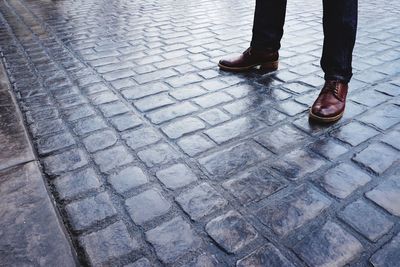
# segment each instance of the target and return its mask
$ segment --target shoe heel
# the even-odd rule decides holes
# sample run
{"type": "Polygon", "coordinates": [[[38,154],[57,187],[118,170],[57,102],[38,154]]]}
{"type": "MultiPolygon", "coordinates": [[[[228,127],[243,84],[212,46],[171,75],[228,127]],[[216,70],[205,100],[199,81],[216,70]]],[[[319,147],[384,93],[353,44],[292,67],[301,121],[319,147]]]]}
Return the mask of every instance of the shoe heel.
{"type": "Polygon", "coordinates": [[[265,63],[260,65],[260,69],[262,70],[273,71],[277,70],[279,65],[279,61],[273,61],[275,62],[271,62],[265,63]]]}

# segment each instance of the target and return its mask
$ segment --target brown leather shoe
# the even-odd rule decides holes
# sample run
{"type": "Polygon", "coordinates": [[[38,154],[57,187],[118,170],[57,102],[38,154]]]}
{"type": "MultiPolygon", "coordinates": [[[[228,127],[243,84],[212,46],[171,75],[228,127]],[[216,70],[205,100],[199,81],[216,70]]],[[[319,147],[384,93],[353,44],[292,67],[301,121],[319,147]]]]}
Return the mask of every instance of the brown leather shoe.
{"type": "Polygon", "coordinates": [[[343,115],[345,108],[345,103],[348,89],[348,85],[340,81],[326,81],[324,86],[321,91],[318,97],[312,106],[309,113],[310,119],[320,122],[326,122],[324,123],[334,122],[340,119],[343,115]]]}
{"type": "Polygon", "coordinates": [[[229,59],[221,59],[218,65],[221,70],[236,72],[246,71],[258,66],[260,66],[262,70],[270,71],[277,70],[278,66],[278,61],[279,55],[278,51],[267,51],[255,50],[250,47],[239,56],[235,58],[229,59]]]}

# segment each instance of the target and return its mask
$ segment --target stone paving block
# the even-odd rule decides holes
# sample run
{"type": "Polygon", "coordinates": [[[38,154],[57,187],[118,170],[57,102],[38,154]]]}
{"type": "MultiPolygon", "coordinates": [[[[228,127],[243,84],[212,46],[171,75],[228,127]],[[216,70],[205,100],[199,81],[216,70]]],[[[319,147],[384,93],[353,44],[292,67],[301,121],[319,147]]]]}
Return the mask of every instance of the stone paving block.
{"type": "Polygon", "coordinates": [[[107,172],[113,169],[124,165],[129,163],[133,161],[133,158],[131,154],[127,151],[125,147],[124,147],[120,145],[119,146],[115,146],[98,152],[94,155],[94,159],[95,163],[99,166],[101,171],[103,172],[107,172]]]}
{"type": "Polygon", "coordinates": [[[231,211],[212,220],[208,223],[205,228],[208,234],[225,250],[230,253],[234,253],[242,249],[253,241],[259,236],[257,232],[252,225],[245,221],[245,219],[238,212],[231,210],[231,211]]]}
{"type": "Polygon", "coordinates": [[[119,131],[123,131],[134,128],[139,126],[143,123],[141,119],[135,115],[130,113],[127,114],[116,116],[110,119],[112,125],[119,131]]]}
{"type": "Polygon", "coordinates": [[[187,102],[177,104],[160,109],[146,115],[153,123],[158,124],[180,117],[190,114],[198,110],[198,108],[192,104],[187,102]]]}
{"type": "Polygon", "coordinates": [[[394,176],[384,181],[372,190],[364,194],[370,199],[385,209],[393,215],[400,216],[400,207],[399,203],[400,191],[400,180],[395,176],[394,176]]]}
{"type": "Polygon", "coordinates": [[[70,133],[66,132],[67,133],[62,133],[55,135],[42,137],[37,140],[37,145],[38,153],[42,155],[62,149],[67,147],[72,146],[76,143],[74,139],[70,133]]]}
{"type": "Polygon", "coordinates": [[[330,206],[331,200],[314,189],[313,188],[302,185],[293,192],[284,195],[279,198],[279,202],[274,202],[262,208],[257,212],[257,216],[261,221],[263,223],[269,227],[277,234],[281,236],[285,236],[292,231],[297,229],[305,224],[319,215],[330,206]]]}
{"type": "Polygon", "coordinates": [[[115,101],[115,102],[108,103],[103,105],[98,106],[105,117],[111,117],[116,115],[123,114],[127,112],[129,112],[129,108],[123,103],[119,101],[115,101]]]}
{"type": "Polygon", "coordinates": [[[41,108],[40,109],[34,110],[29,111],[25,113],[26,119],[28,124],[33,124],[31,123],[42,121],[56,119],[59,117],[59,113],[57,109],[53,108],[44,108],[46,109],[41,108]]]}
{"type": "Polygon", "coordinates": [[[265,108],[267,109],[263,109],[260,111],[255,113],[255,117],[259,120],[264,122],[265,123],[269,126],[275,125],[277,123],[284,120],[287,117],[282,113],[277,111],[277,110],[270,108],[265,108]]]}
{"type": "Polygon", "coordinates": [[[154,189],[150,189],[133,197],[129,198],[124,202],[130,215],[133,221],[137,224],[142,225],[150,220],[162,215],[166,214],[170,209],[171,205],[162,195],[158,190],[154,189]]]}
{"type": "Polygon", "coordinates": [[[321,178],[320,184],[331,194],[339,198],[343,199],[347,197],[355,190],[371,181],[371,177],[353,166],[346,163],[342,163],[328,170],[321,178]]]}
{"type": "Polygon", "coordinates": [[[115,174],[110,175],[108,179],[109,182],[118,193],[124,193],[132,189],[145,184],[149,182],[148,178],[140,168],[135,166],[130,166],[119,171],[115,174]]]}
{"type": "Polygon", "coordinates": [[[388,133],[383,136],[381,140],[386,143],[394,147],[399,150],[400,150],[400,142],[397,140],[400,140],[400,130],[395,130],[393,131],[388,133]]]}
{"type": "Polygon", "coordinates": [[[66,128],[61,119],[56,119],[54,120],[45,120],[36,122],[30,125],[30,131],[35,138],[46,135],[53,134],[66,130],[66,128]]]}
{"type": "Polygon", "coordinates": [[[194,102],[203,108],[207,108],[215,106],[219,104],[228,102],[232,100],[233,100],[233,98],[227,94],[222,92],[217,92],[213,93],[198,97],[192,100],[194,101],[194,102]]]}
{"type": "Polygon", "coordinates": [[[297,149],[292,151],[285,155],[279,160],[273,162],[272,167],[279,172],[286,178],[292,180],[296,180],[302,178],[311,173],[317,170],[325,164],[323,160],[306,151],[297,149]]]}
{"type": "Polygon", "coordinates": [[[244,204],[248,204],[251,202],[257,202],[271,195],[284,187],[285,183],[271,176],[268,168],[262,167],[256,167],[255,169],[249,170],[242,174],[225,182],[224,182],[222,186],[238,199],[240,203],[244,204]]]}
{"type": "Polygon", "coordinates": [[[78,135],[84,135],[90,132],[105,128],[107,127],[105,123],[101,118],[97,117],[90,117],[88,118],[82,119],[76,122],[73,128],[74,132],[78,135]]]}
{"type": "Polygon", "coordinates": [[[122,95],[127,99],[132,100],[155,94],[162,92],[168,91],[170,89],[165,84],[158,82],[149,85],[143,86],[137,86],[127,89],[121,91],[122,95]]]}
{"type": "Polygon", "coordinates": [[[83,118],[91,116],[95,114],[95,112],[93,108],[89,105],[85,104],[78,107],[76,107],[62,111],[65,116],[67,121],[74,121],[83,118]]]}
{"type": "Polygon", "coordinates": [[[177,143],[180,148],[187,154],[192,157],[197,155],[215,146],[215,144],[202,136],[198,135],[191,135],[193,136],[189,136],[181,138],[177,143]]]}
{"type": "Polygon", "coordinates": [[[157,142],[161,140],[161,136],[153,129],[149,127],[139,129],[122,134],[122,137],[130,148],[135,149],[143,147],[157,142]]]}
{"type": "Polygon", "coordinates": [[[315,142],[310,146],[312,150],[316,153],[321,155],[326,158],[330,160],[333,160],[337,158],[347,152],[348,152],[348,149],[343,146],[336,143],[332,140],[328,139],[322,139],[315,142]]]}
{"type": "Polygon", "coordinates": [[[234,174],[240,170],[243,170],[247,167],[258,162],[266,159],[269,155],[265,151],[258,147],[252,145],[248,143],[243,143],[224,150],[216,152],[208,156],[199,159],[199,163],[210,172],[214,176],[221,176],[226,179],[231,175],[234,174]]]}
{"type": "Polygon", "coordinates": [[[201,245],[201,240],[194,232],[190,225],[181,218],[177,217],[164,223],[157,227],[146,232],[145,235],[147,240],[154,246],[156,253],[161,260],[166,264],[171,263],[175,261],[179,258],[190,252],[196,251],[201,245]]]}
{"type": "Polygon", "coordinates": [[[173,189],[177,189],[185,186],[197,180],[196,176],[186,165],[182,164],[176,164],[164,169],[161,170],[156,173],[157,178],[168,188],[173,189]]]}
{"type": "Polygon", "coordinates": [[[237,261],[236,266],[239,267],[250,267],[248,266],[255,267],[271,266],[290,267],[294,267],[294,265],[272,244],[268,243],[267,245],[256,250],[249,255],[237,261]]]}
{"type": "Polygon", "coordinates": [[[68,214],[73,229],[78,231],[83,230],[90,226],[103,220],[116,214],[116,211],[107,193],[100,193],[98,195],[70,203],[65,208],[68,214]]]}
{"type": "Polygon", "coordinates": [[[208,92],[204,89],[203,89],[198,85],[190,85],[182,88],[178,88],[174,90],[172,90],[169,94],[173,97],[178,100],[184,100],[188,99],[205,94],[208,92]]]}
{"type": "Polygon", "coordinates": [[[386,244],[379,250],[374,254],[372,256],[370,259],[370,263],[374,266],[379,267],[396,267],[400,266],[400,234],[397,234],[391,241],[386,244]]]}
{"type": "Polygon", "coordinates": [[[354,156],[352,159],[370,169],[379,175],[386,171],[392,164],[400,159],[400,155],[398,151],[396,151],[392,148],[386,146],[380,143],[373,143],[363,150],[354,156]]]}
{"type": "Polygon", "coordinates": [[[363,247],[359,241],[340,227],[338,224],[328,221],[321,229],[310,234],[297,244],[294,248],[295,252],[310,266],[343,266],[358,258],[363,250],[363,247]]]}
{"type": "Polygon", "coordinates": [[[220,144],[240,136],[253,132],[262,127],[262,125],[256,120],[250,117],[243,117],[238,119],[237,119],[215,127],[205,131],[205,134],[217,143],[220,144]]]}
{"type": "Polygon", "coordinates": [[[374,242],[376,241],[385,234],[393,227],[394,223],[386,216],[369,205],[365,201],[359,200],[347,206],[342,212],[341,217],[350,225],[359,232],[370,240],[374,242]]]}
{"type": "Polygon", "coordinates": [[[340,140],[349,144],[353,146],[356,146],[369,139],[379,134],[379,132],[369,127],[363,125],[357,122],[352,122],[340,128],[332,133],[332,135],[340,140]]]}
{"type": "Polygon", "coordinates": [[[174,160],[178,160],[181,156],[178,154],[176,152],[171,146],[165,143],[161,143],[156,145],[150,146],[146,149],[139,152],[138,153],[138,157],[145,163],[147,167],[152,167],[156,165],[160,165],[168,163],[174,160]]]}
{"type": "Polygon", "coordinates": [[[234,116],[237,115],[241,115],[249,112],[261,106],[265,106],[271,102],[267,97],[262,97],[258,95],[251,95],[249,96],[223,106],[223,109],[234,116]]]}
{"type": "MultiPolygon", "coordinates": [[[[379,104],[384,102],[389,98],[388,96],[378,92],[371,90],[365,90],[361,93],[357,93],[359,94],[350,97],[351,100],[369,107],[373,107],[379,104]]],[[[366,81],[368,80],[364,79],[360,81],[366,81]]]]}
{"type": "Polygon", "coordinates": [[[200,130],[205,128],[205,124],[200,120],[196,118],[190,117],[171,123],[161,128],[164,133],[170,138],[172,139],[176,139],[181,137],[186,134],[200,130]]]}
{"type": "Polygon", "coordinates": [[[186,74],[178,77],[174,77],[167,80],[166,81],[168,84],[175,88],[184,86],[189,84],[199,82],[203,79],[196,74],[186,74]]]}
{"type": "Polygon", "coordinates": [[[161,94],[163,93],[155,95],[149,96],[148,96],[138,100],[136,100],[133,102],[136,108],[141,111],[145,112],[156,109],[162,107],[170,105],[176,103],[166,94],[161,94]]]}
{"type": "Polygon", "coordinates": [[[61,199],[71,199],[87,192],[93,190],[100,188],[101,184],[95,171],[91,168],[87,168],[82,170],[69,173],[59,177],[54,180],[54,184],[61,199]]]}
{"type": "Polygon", "coordinates": [[[74,170],[87,164],[88,163],[87,158],[84,152],[80,149],[73,149],[64,152],[46,157],[43,162],[44,164],[45,172],[50,175],[60,174],[62,172],[74,170]]]}
{"type": "Polygon", "coordinates": [[[95,152],[111,146],[115,144],[117,141],[117,137],[112,130],[105,130],[105,131],[97,132],[93,134],[90,135],[82,140],[86,148],[89,152],[95,152]]]}
{"type": "Polygon", "coordinates": [[[110,260],[130,253],[135,250],[139,249],[139,244],[135,239],[131,237],[126,227],[123,222],[119,221],[101,230],[97,231],[81,237],[79,239],[89,258],[90,263],[94,266],[106,265],[104,263],[110,260]]]}
{"type": "Polygon", "coordinates": [[[294,128],[287,125],[282,126],[277,128],[271,132],[270,130],[264,132],[255,137],[256,142],[257,142],[268,149],[275,153],[282,152],[286,149],[295,144],[297,145],[302,142],[306,141],[306,136],[300,131],[294,128]]]}
{"type": "Polygon", "coordinates": [[[378,128],[384,130],[386,130],[394,125],[399,123],[400,121],[400,107],[395,105],[385,105],[373,110],[372,110],[365,115],[360,118],[359,120],[365,123],[373,125],[378,128]]]}
{"type": "Polygon", "coordinates": [[[109,91],[106,91],[102,92],[90,95],[88,97],[93,104],[95,105],[99,105],[112,102],[118,100],[118,98],[113,92],[109,91]]]}
{"type": "Polygon", "coordinates": [[[213,126],[221,123],[226,121],[230,119],[229,115],[225,114],[225,113],[218,109],[214,108],[200,114],[199,117],[206,122],[213,126]]]}
{"type": "Polygon", "coordinates": [[[186,213],[188,213],[192,220],[199,220],[203,217],[223,208],[228,204],[228,201],[223,198],[216,190],[206,183],[203,183],[199,185],[182,193],[176,197],[176,200],[186,213]]]}
{"type": "Polygon", "coordinates": [[[287,100],[289,101],[282,102],[277,108],[277,109],[286,114],[290,116],[294,116],[307,110],[307,107],[304,105],[298,103],[291,100],[287,100]]]}

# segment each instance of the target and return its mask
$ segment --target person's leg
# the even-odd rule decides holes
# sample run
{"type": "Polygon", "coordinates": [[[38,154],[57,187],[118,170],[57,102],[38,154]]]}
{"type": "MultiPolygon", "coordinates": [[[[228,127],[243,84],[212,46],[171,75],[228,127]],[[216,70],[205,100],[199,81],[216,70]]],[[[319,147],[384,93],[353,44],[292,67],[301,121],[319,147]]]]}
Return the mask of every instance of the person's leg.
{"type": "Polygon", "coordinates": [[[265,49],[269,49],[275,51],[279,50],[280,46],[280,42],[283,35],[283,30],[286,10],[287,0],[256,0],[256,7],[254,16],[253,29],[253,34],[251,44],[252,48],[261,50],[265,49]]]}
{"type": "Polygon", "coordinates": [[[256,6],[253,25],[253,35],[250,47],[240,56],[228,59],[222,59],[218,64],[221,69],[227,71],[246,71],[252,69],[253,67],[260,66],[265,70],[276,70],[278,67],[278,60],[279,56],[278,51],[280,47],[280,41],[282,37],[285,17],[286,5],[287,0],[256,0],[256,6]]]}
{"type": "Polygon", "coordinates": [[[325,84],[316,100],[310,110],[310,118],[320,122],[333,122],[339,120],[342,116],[345,110],[346,98],[348,90],[348,83],[352,76],[352,54],[355,42],[356,34],[358,11],[358,4],[357,0],[323,0],[323,23],[324,37],[323,54],[321,60],[321,66],[325,74],[325,84]]]}
{"type": "Polygon", "coordinates": [[[325,74],[325,80],[339,80],[347,83],[350,81],[352,74],[352,55],[356,37],[358,10],[358,0],[323,0],[323,25],[324,37],[323,52],[321,60],[321,66],[325,74]]]}

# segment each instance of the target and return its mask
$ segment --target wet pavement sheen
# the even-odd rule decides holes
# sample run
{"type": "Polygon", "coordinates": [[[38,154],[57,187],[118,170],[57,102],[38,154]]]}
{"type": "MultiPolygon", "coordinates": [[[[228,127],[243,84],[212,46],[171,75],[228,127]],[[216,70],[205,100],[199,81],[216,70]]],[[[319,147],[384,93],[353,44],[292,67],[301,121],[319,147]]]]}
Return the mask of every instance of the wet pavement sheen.
{"type": "Polygon", "coordinates": [[[11,82],[47,179],[82,265],[101,266],[321,266],[393,266],[399,262],[400,202],[400,23],[400,5],[398,1],[360,1],[360,19],[358,37],[354,53],[354,72],[345,116],[335,125],[316,125],[308,122],[308,110],[324,81],[319,65],[322,43],[322,7],[320,1],[289,1],[279,70],[270,74],[256,70],[243,74],[233,74],[219,71],[216,64],[221,57],[239,53],[247,48],[250,41],[254,1],[223,0],[219,1],[143,1],[88,1],[68,0],[58,1],[2,0],[0,4],[0,46],[11,82]]]}

